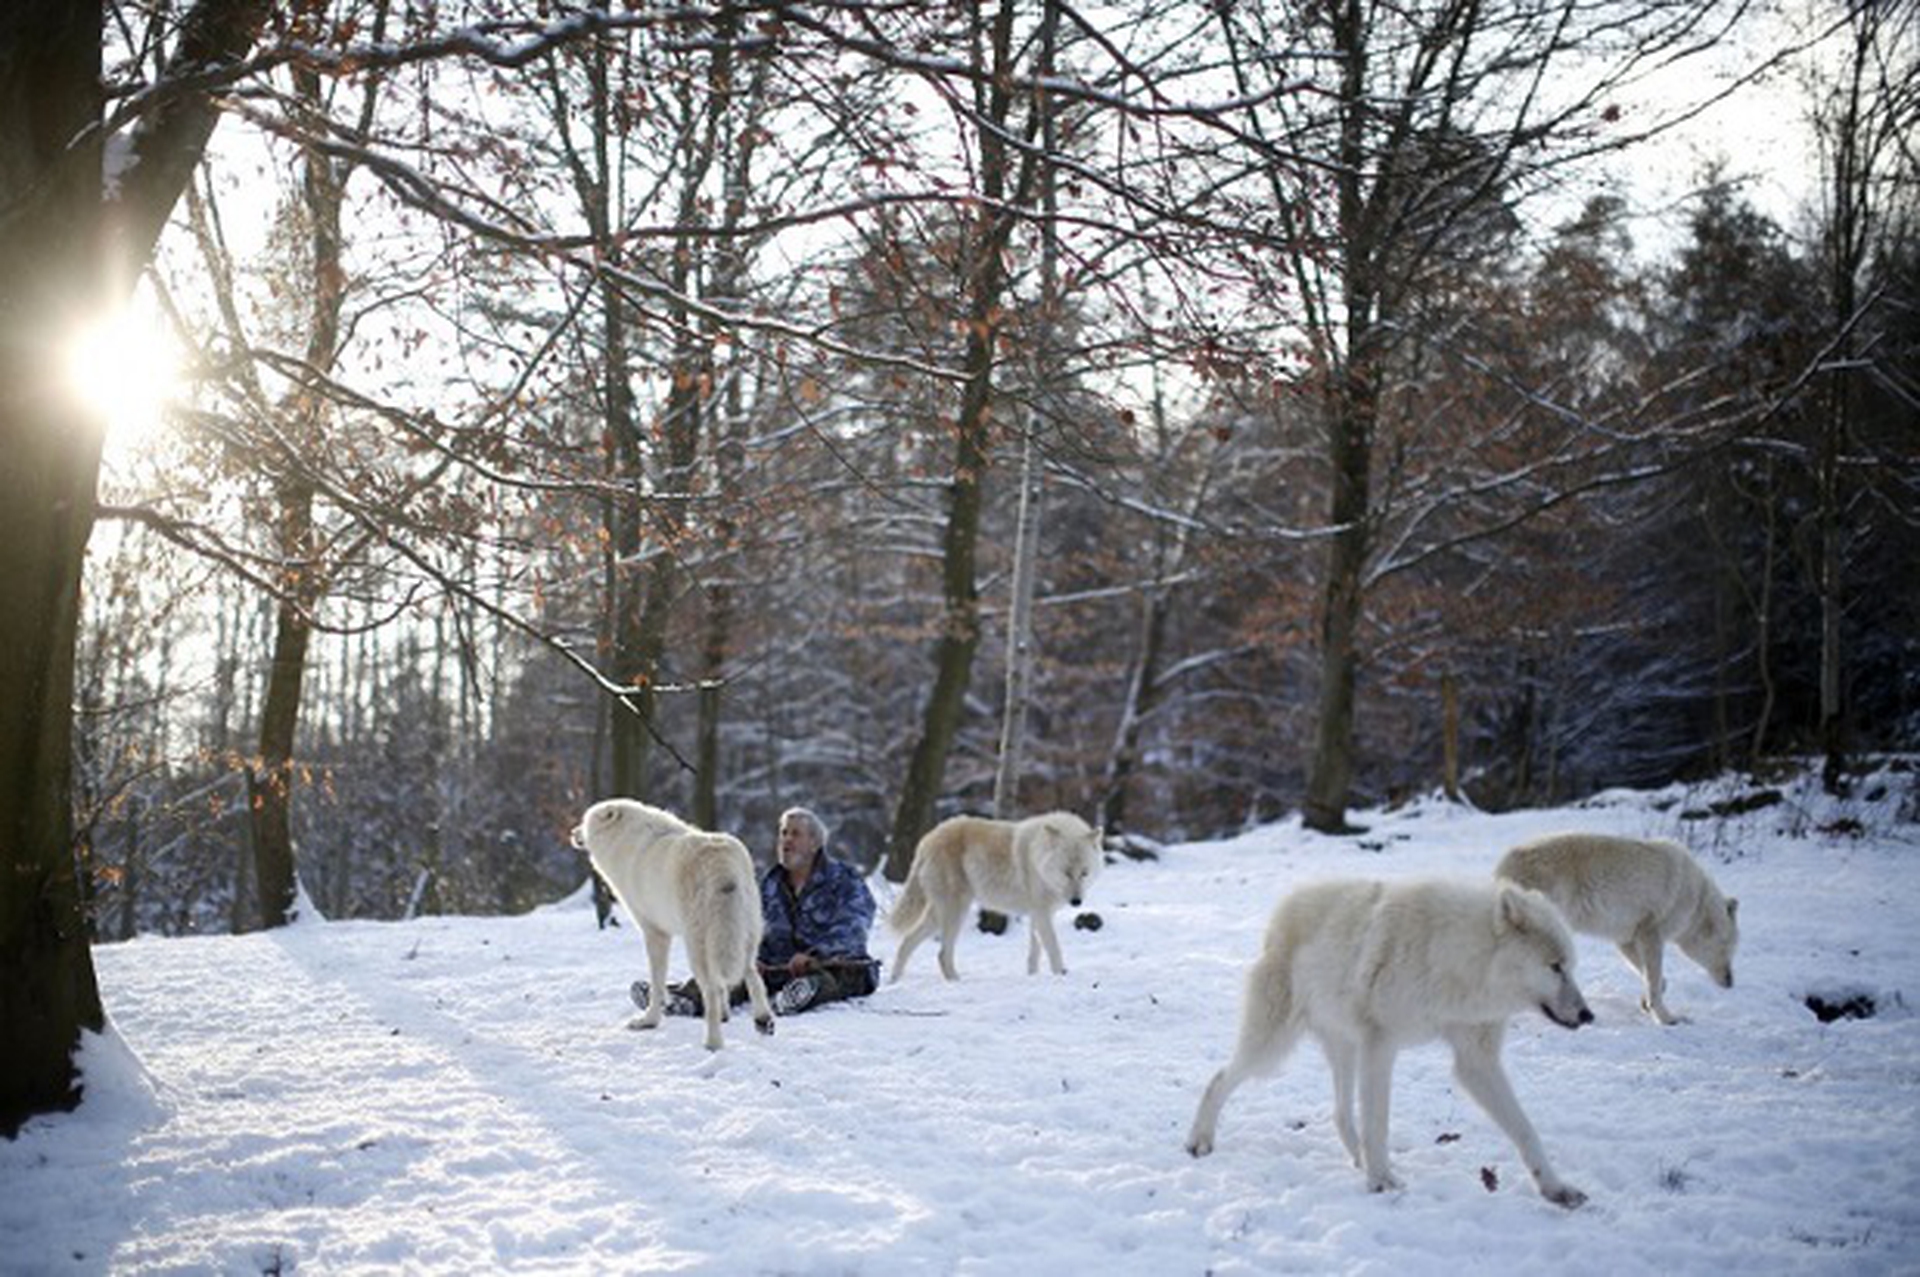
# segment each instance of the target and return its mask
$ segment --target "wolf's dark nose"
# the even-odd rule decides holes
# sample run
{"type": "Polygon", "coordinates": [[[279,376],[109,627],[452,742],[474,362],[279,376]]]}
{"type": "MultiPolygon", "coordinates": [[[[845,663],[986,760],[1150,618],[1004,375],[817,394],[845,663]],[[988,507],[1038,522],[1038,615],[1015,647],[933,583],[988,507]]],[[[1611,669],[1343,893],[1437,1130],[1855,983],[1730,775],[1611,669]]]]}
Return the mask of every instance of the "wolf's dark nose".
{"type": "Polygon", "coordinates": [[[1592,1023],[1595,1017],[1590,1009],[1583,1007],[1578,1017],[1577,1021],[1579,1025],[1584,1025],[1592,1023]]]}

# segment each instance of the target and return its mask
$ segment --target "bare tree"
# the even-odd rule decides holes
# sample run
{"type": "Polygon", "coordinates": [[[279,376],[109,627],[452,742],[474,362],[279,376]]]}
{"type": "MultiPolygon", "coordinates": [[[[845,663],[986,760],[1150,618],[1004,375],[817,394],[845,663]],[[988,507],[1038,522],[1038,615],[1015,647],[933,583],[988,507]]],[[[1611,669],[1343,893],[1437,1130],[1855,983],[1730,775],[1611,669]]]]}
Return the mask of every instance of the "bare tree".
{"type": "Polygon", "coordinates": [[[991,458],[992,411],[1009,242],[1032,188],[1034,168],[1013,145],[1016,100],[1014,89],[1017,0],[1002,0],[991,12],[978,0],[967,7],[974,78],[964,116],[977,137],[980,200],[968,220],[962,259],[965,338],[961,400],[954,423],[949,509],[942,551],[943,618],[935,656],[935,676],[924,705],[920,727],[898,798],[885,862],[890,879],[903,880],[920,837],[932,826],[948,754],[957,731],[981,631],[975,566],[986,477],[991,458]]]}
{"type": "Polygon", "coordinates": [[[1830,341],[1814,463],[1817,497],[1814,573],[1821,611],[1818,733],[1826,788],[1841,792],[1847,755],[1844,681],[1847,544],[1853,532],[1856,481],[1848,476],[1849,458],[1857,453],[1865,375],[1881,358],[1873,351],[1875,315],[1885,299],[1869,291],[1872,268],[1914,232],[1920,207],[1920,155],[1913,144],[1920,113],[1920,7],[1909,0],[1850,0],[1840,7],[1843,55],[1832,81],[1816,87],[1815,126],[1821,143],[1824,180],[1822,226],[1830,341]]]}
{"type": "Polygon", "coordinates": [[[1611,129],[1639,78],[1683,60],[1738,11],[1715,0],[1652,0],[1600,14],[1559,0],[1384,5],[1362,0],[1304,6],[1241,5],[1218,10],[1221,33],[1248,109],[1241,134],[1257,145],[1279,226],[1295,251],[1294,285],[1321,405],[1327,512],[1318,624],[1320,685],[1304,817],[1316,830],[1343,830],[1353,773],[1355,704],[1365,653],[1364,628],[1368,590],[1381,552],[1382,411],[1420,347],[1444,336],[1423,312],[1423,302],[1481,253],[1498,246],[1505,209],[1555,171],[1655,128],[1611,129]]]}

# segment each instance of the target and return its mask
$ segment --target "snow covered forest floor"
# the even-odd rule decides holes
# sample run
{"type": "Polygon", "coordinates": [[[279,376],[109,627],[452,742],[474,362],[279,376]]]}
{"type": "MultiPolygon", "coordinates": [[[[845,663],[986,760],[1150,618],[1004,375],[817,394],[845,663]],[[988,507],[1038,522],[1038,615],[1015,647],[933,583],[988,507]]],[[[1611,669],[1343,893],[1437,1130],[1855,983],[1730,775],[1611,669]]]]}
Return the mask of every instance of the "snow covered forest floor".
{"type": "MultiPolygon", "coordinates": [[[[1746,782],[1605,795],[1571,807],[1493,816],[1432,801],[1360,817],[1367,835],[1332,840],[1288,822],[1110,867],[1091,895],[1100,930],[1063,929],[1067,977],[1025,976],[1026,928],[961,938],[959,984],[942,984],[926,951],[905,980],[865,1000],[783,1020],[770,1040],[737,1017],[722,1053],[705,1053],[695,1021],[631,1033],[626,987],[645,967],[633,929],[596,930],[584,894],[521,917],[433,917],[406,923],[308,922],[270,934],[136,941],[95,951],[113,1031],[85,1051],[89,1098],[77,1113],[38,1119],[0,1151],[0,1269],[8,1273],[191,1272],[1263,1273],[1268,1272],[1914,1272],[1920,1263],[1920,845],[1920,780],[1889,769],[1839,803],[1796,783],[1769,804],[1718,819],[1685,816],[1754,792],[1746,782]],[[1396,1075],[1391,1146],[1406,1190],[1371,1196],[1332,1131],[1327,1070],[1311,1045],[1227,1106],[1216,1155],[1196,1162],[1181,1147],[1201,1086],[1232,1048],[1241,980],[1274,902],[1294,884],[1324,876],[1482,875],[1516,841],[1570,827],[1683,840],[1742,906],[1736,988],[1724,992],[1670,949],[1669,1002],[1691,1022],[1662,1030],[1638,1011],[1636,979],[1608,944],[1582,937],[1580,979],[1599,1021],[1572,1034],[1531,1015],[1513,1021],[1508,1070],[1558,1169],[1592,1201],[1571,1214],[1541,1200],[1502,1135],[1452,1084],[1443,1047],[1404,1052],[1396,1075]],[[1808,1002],[1866,1014],[1821,1020],[1808,1002]]],[[[873,950],[891,962],[894,936],[879,928],[873,950]]]]}

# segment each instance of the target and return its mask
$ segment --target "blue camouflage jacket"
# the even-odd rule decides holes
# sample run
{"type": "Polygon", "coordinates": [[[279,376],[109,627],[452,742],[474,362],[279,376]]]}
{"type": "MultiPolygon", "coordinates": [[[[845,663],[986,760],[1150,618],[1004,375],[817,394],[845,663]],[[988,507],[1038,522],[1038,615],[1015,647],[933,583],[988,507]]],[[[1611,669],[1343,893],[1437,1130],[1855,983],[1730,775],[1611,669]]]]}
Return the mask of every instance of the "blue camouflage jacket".
{"type": "Polygon", "coordinates": [[[763,965],[785,965],[797,952],[807,952],[821,958],[869,959],[865,946],[875,912],[875,901],[857,869],[822,853],[804,889],[796,896],[783,869],[776,862],[760,878],[761,900],[765,926],[758,958],[763,965]]]}

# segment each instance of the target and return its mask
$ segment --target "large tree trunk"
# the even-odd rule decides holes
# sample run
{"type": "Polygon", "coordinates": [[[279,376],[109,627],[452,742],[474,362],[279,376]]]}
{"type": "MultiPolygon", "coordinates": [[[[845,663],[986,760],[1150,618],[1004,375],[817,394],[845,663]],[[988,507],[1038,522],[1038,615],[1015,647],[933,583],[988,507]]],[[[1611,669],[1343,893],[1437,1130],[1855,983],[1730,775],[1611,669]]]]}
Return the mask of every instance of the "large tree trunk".
{"type": "MultiPolygon", "coordinates": [[[[10,1136],[34,1113],[70,1106],[79,1098],[71,1059],[82,1029],[99,1029],[105,1022],[81,920],[71,838],[70,783],[71,701],[83,555],[93,520],[102,423],[88,419],[57,384],[62,361],[52,344],[70,336],[74,326],[126,297],[216,120],[205,93],[182,93],[157,107],[136,135],[138,164],[125,172],[110,223],[102,197],[100,52],[102,8],[68,0],[12,0],[0,8],[0,600],[0,832],[0,1134],[10,1136]]],[[[213,64],[249,47],[266,13],[265,2],[197,4],[183,23],[174,64],[213,64]]]]}
{"type": "Polygon", "coordinates": [[[11,1137],[28,1116],[77,1103],[79,1095],[70,1059],[82,1029],[99,1030],[105,1022],[90,958],[74,858],[71,801],[72,701],[82,562],[91,526],[103,423],[88,416],[61,383],[57,341],[107,295],[100,269],[100,152],[97,140],[79,142],[99,114],[99,7],[30,0],[0,15],[0,599],[0,887],[0,1135],[11,1137]]]}

